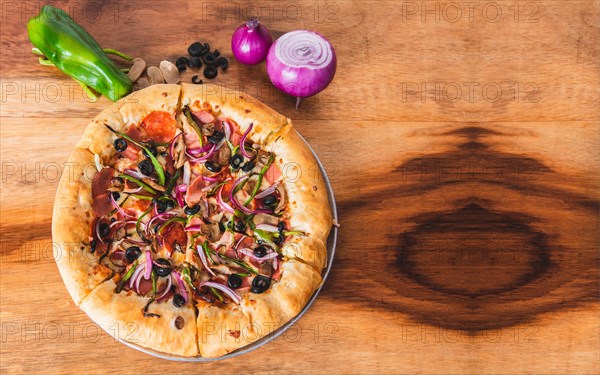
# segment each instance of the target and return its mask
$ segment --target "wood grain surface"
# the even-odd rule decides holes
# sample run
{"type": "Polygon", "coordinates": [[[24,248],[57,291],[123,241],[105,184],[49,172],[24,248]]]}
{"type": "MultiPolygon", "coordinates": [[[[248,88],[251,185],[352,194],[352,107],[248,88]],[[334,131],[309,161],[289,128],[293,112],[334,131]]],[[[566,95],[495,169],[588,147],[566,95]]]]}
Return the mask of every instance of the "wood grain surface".
{"type": "Polygon", "coordinates": [[[247,16],[258,15],[276,37],[290,30],[308,28],[326,34],[337,50],[338,70],[331,87],[294,109],[294,100],[272,88],[263,65],[247,67],[234,63],[215,82],[252,94],[290,118],[324,163],[336,194],[341,225],[337,253],[329,279],[313,307],[286,334],[254,352],[229,360],[206,364],[174,363],[154,358],[120,344],[90,321],[71,301],[52,258],[51,214],[56,186],[66,160],[88,121],[109,103],[104,99],[91,104],[76,84],[55,69],[39,66],[27,38],[24,23],[40,9],[38,1],[1,1],[1,134],[0,280],[1,330],[0,369],[2,373],[244,373],[339,373],[596,374],[600,372],[599,237],[600,145],[600,10],[598,1],[555,1],[551,0],[475,2],[407,1],[195,1],[51,2],[69,11],[104,47],[116,48],[154,64],[183,55],[191,41],[206,41],[230,57],[230,34],[247,16]]]}

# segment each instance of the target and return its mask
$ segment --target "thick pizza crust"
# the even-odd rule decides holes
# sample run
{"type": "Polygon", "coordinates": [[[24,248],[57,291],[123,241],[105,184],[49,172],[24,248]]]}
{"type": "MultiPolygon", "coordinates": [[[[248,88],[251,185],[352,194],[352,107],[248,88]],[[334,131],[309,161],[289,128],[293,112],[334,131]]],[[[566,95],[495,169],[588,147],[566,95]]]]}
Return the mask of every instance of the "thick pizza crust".
{"type": "Polygon", "coordinates": [[[197,303],[198,315],[198,343],[201,356],[206,357],[219,357],[238,349],[269,335],[299,313],[322,282],[320,274],[311,267],[297,260],[292,260],[283,264],[282,281],[273,284],[269,290],[261,294],[246,294],[239,306],[231,303],[223,306],[218,306],[203,302],[197,303]]]}
{"type": "Polygon", "coordinates": [[[90,122],[69,161],[74,164],[72,176],[64,174],[58,188],[53,217],[53,234],[57,263],[66,286],[74,301],[95,321],[111,335],[159,351],[185,356],[218,357],[249,344],[270,333],[299,313],[322,282],[320,274],[326,263],[326,242],[332,222],[325,185],[311,151],[292,127],[291,121],[248,95],[213,85],[183,85],[155,85],[124,98],[102,112],[90,122]],[[304,231],[306,235],[296,235],[282,249],[287,261],[283,263],[282,281],[276,282],[266,293],[245,295],[240,306],[230,303],[226,307],[197,302],[197,317],[192,307],[176,309],[171,303],[151,304],[149,311],[163,315],[160,319],[144,317],[141,310],[148,300],[131,293],[114,294],[115,283],[111,278],[113,272],[99,264],[95,256],[89,252],[89,228],[94,216],[92,210],[91,182],[95,172],[94,154],[99,155],[102,163],[107,164],[115,152],[112,143],[116,136],[104,126],[109,125],[115,130],[126,132],[130,125],[139,123],[152,111],[159,110],[174,113],[178,107],[188,105],[194,110],[201,110],[205,104],[220,110],[222,115],[234,119],[243,133],[253,122],[253,128],[250,137],[278,156],[276,161],[283,173],[283,183],[293,212],[290,221],[291,229],[304,231]],[[174,320],[179,315],[186,322],[182,330],[175,329],[174,320]],[[135,332],[110,327],[122,327],[128,324],[136,328],[135,332]],[[241,330],[238,336],[236,326],[241,330]]]}
{"type": "Polygon", "coordinates": [[[284,244],[281,249],[282,255],[289,259],[298,259],[309,265],[319,272],[321,272],[326,265],[327,261],[327,252],[325,243],[319,238],[314,236],[300,235],[296,235],[285,243],[284,244]]]}
{"type": "Polygon", "coordinates": [[[182,84],[182,90],[181,103],[182,107],[188,105],[193,111],[202,110],[204,105],[209,104],[213,109],[220,110],[223,116],[233,119],[239,126],[242,133],[246,131],[252,122],[253,128],[251,132],[251,138],[256,142],[263,143],[267,143],[276,138],[278,135],[287,131],[291,125],[289,119],[252,97],[241,92],[210,84],[202,85],[182,84]]]}
{"type": "Polygon", "coordinates": [[[92,204],[91,183],[93,177],[96,172],[93,155],[87,150],[76,148],[69,158],[59,184],[54,206],[52,228],[54,247],[54,256],[64,282],[75,303],[79,305],[82,299],[91,292],[94,288],[112,275],[111,270],[99,264],[96,256],[90,252],[90,244],[89,239],[90,229],[94,216],[91,208],[92,204]]]}
{"type": "Polygon", "coordinates": [[[196,343],[197,330],[195,313],[193,307],[187,305],[177,309],[170,301],[162,303],[152,303],[148,309],[149,313],[159,314],[161,318],[155,317],[145,317],[142,310],[148,302],[148,298],[139,296],[132,292],[122,291],[119,295],[115,293],[116,283],[111,280],[102,284],[82,301],[81,307],[97,324],[114,337],[145,347],[164,352],[189,357],[198,355],[198,349],[196,343]],[[178,318],[183,320],[183,327],[178,329],[175,322],[178,318]]]}
{"type": "Polygon", "coordinates": [[[318,163],[309,148],[293,128],[286,133],[280,136],[268,149],[276,154],[276,161],[282,172],[283,184],[287,192],[290,208],[293,213],[290,219],[290,224],[293,229],[302,231],[309,235],[319,238],[325,244],[332,225],[332,216],[329,206],[328,196],[323,177],[320,172],[318,163]]]}

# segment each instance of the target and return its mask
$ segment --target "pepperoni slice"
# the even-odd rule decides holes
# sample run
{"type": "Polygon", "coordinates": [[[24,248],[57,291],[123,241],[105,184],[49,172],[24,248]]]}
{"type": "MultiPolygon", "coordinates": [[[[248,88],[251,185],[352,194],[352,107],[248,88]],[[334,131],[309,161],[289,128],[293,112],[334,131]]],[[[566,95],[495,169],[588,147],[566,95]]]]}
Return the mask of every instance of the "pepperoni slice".
{"type": "Polygon", "coordinates": [[[187,244],[187,234],[184,230],[182,223],[173,223],[170,228],[166,228],[166,232],[163,238],[163,248],[170,254],[172,254],[176,247],[177,243],[184,252],[187,244]]]}
{"type": "Polygon", "coordinates": [[[151,140],[158,142],[169,142],[174,138],[176,131],[176,122],[174,116],[168,112],[160,111],[154,111],[147,115],[142,122],[141,126],[146,132],[151,140]]]}

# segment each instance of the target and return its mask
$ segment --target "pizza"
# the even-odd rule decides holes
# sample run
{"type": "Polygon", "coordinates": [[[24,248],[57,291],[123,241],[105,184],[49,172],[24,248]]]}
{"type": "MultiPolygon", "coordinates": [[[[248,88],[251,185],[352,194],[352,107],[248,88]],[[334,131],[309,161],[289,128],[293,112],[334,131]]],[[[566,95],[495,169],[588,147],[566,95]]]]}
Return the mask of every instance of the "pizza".
{"type": "Polygon", "coordinates": [[[64,282],[75,303],[106,331],[118,339],[160,352],[185,357],[219,357],[251,343],[269,334],[298,314],[322,282],[321,274],[326,264],[326,241],[332,225],[332,217],[325,185],[312,152],[294,129],[290,120],[250,96],[214,85],[155,85],[134,93],[105,109],[88,125],[70,157],[57,190],[52,227],[56,261],[64,282]]]}

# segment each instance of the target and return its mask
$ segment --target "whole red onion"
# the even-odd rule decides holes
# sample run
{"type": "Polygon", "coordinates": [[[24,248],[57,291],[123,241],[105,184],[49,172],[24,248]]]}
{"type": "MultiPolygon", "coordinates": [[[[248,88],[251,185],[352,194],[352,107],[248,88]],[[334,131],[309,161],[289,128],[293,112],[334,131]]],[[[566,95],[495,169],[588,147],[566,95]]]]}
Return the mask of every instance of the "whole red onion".
{"type": "Polygon", "coordinates": [[[319,33],[307,30],[297,30],[285,34],[275,41],[268,52],[266,64],[267,72],[272,83],[283,92],[298,98],[296,108],[298,107],[301,98],[312,96],[326,88],[332,80],[335,74],[337,64],[335,50],[329,41],[319,33]]]}
{"type": "Polygon", "coordinates": [[[267,28],[260,24],[258,19],[252,19],[237,28],[233,34],[231,42],[231,48],[234,55],[239,62],[246,65],[254,65],[259,63],[264,60],[273,42],[272,37],[267,28]]]}

